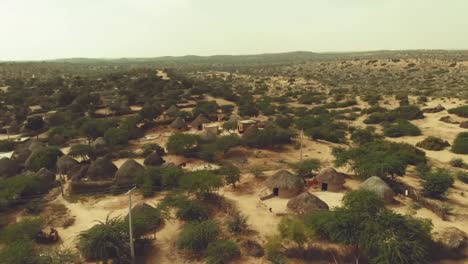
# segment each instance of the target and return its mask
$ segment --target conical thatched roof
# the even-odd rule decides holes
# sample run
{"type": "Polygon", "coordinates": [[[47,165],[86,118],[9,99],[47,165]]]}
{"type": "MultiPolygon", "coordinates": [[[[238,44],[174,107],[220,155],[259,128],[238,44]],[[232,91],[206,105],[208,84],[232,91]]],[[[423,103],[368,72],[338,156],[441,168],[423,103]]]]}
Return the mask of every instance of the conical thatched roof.
{"type": "Polygon", "coordinates": [[[7,158],[3,158],[1,159],[0,160],[0,177],[10,177],[14,176],[19,173],[21,169],[17,161],[7,158]]]}
{"type": "Polygon", "coordinates": [[[35,140],[31,140],[28,145],[28,150],[33,151],[34,151],[41,148],[45,146],[42,142],[35,140]]]}
{"type": "Polygon", "coordinates": [[[362,183],[361,182],[360,188],[372,191],[374,192],[381,198],[386,202],[388,202],[392,200],[394,195],[394,193],[390,187],[380,178],[376,176],[372,176],[366,180],[362,183]]]}
{"type": "Polygon", "coordinates": [[[55,174],[45,168],[41,168],[36,174],[41,180],[42,183],[47,183],[51,185],[54,183],[55,179],[55,174]]]}
{"type": "MultiPolygon", "coordinates": [[[[134,232],[138,235],[142,235],[150,231],[153,231],[160,227],[163,223],[163,219],[161,216],[160,210],[152,206],[145,203],[140,203],[136,205],[131,209],[132,219],[134,219],[134,232]]],[[[128,220],[128,214],[125,219],[128,220]]]]}
{"type": "Polygon", "coordinates": [[[210,142],[212,142],[216,140],[217,136],[213,133],[207,130],[205,130],[200,133],[200,138],[205,141],[210,142]]]}
{"type": "Polygon", "coordinates": [[[179,117],[175,119],[170,125],[171,128],[178,129],[185,129],[187,127],[186,123],[184,119],[180,117],[179,117]]]}
{"type": "Polygon", "coordinates": [[[197,127],[204,125],[202,124],[208,123],[211,121],[205,117],[205,116],[201,114],[197,116],[190,124],[193,128],[199,128],[197,127]]]}
{"type": "Polygon", "coordinates": [[[117,168],[109,158],[105,157],[100,157],[91,163],[89,167],[87,172],[86,177],[92,180],[97,180],[112,179],[117,170],[117,168]]]}
{"type": "Polygon", "coordinates": [[[166,162],[164,160],[156,151],[153,151],[152,153],[145,158],[144,163],[147,166],[159,166],[166,162]]]}
{"type": "Polygon", "coordinates": [[[241,117],[237,115],[233,114],[234,115],[231,115],[227,122],[234,122],[236,123],[241,120],[241,117]]]}
{"type": "Polygon", "coordinates": [[[174,117],[178,114],[180,110],[176,107],[178,106],[173,105],[170,107],[165,111],[166,115],[173,117],[174,117]]]}
{"type": "Polygon", "coordinates": [[[258,130],[258,126],[255,124],[251,125],[250,127],[246,129],[242,135],[242,138],[245,139],[256,137],[254,136],[257,134],[258,130]]]}
{"type": "Polygon", "coordinates": [[[104,138],[103,137],[99,137],[95,139],[90,145],[94,148],[101,147],[106,145],[106,142],[104,138]]]}
{"type": "Polygon", "coordinates": [[[323,210],[327,210],[330,208],[329,207],[326,203],[316,196],[306,191],[293,198],[288,201],[287,206],[290,209],[294,212],[298,214],[304,214],[323,210]]]}
{"type": "Polygon", "coordinates": [[[315,178],[318,182],[330,184],[335,185],[340,185],[345,183],[344,174],[337,172],[334,168],[330,167],[329,168],[322,170],[315,178]]]}
{"type": "Polygon", "coordinates": [[[79,181],[84,178],[85,178],[90,165],[86,164],[79,164],[71,169],[67,175],[69,179],[74,182],[79,181]]]}
{"type": "Polygon", "coordinates": [[[16,148],[12,155],[12,159],[13,159],[19,163],[22,164],[24,164],[29,157],[31,153],[31,151],[27,148],[28,147],[24,145],[16,148]]]}
{"type": "Polygon", "coordinates": [[[68,174],[75,165],[76,167],[79,163],[78,161],[71,157],[67,155],[62,155],[57,161],[57,172],[60,174],[68,174]]]}
{"type": "Polygon", "coordinates": [[[134,177],[135,179],[138,174],[144,172],[144,167],[132,159],[128,159],[117,171],[115,175],[115,180],[117,184],[126,183],[133,181],[134,177]]]}
{"type": "Polygon", "coordinates": [[[286,189],[298,189],[303,188],[304,184],[303,180],[299,177],[293,174],[286,170],[281,170],[276,173],[272,176],[267,179],[265,183],[266,186],[271,189],[275,188],[286,189]]]}

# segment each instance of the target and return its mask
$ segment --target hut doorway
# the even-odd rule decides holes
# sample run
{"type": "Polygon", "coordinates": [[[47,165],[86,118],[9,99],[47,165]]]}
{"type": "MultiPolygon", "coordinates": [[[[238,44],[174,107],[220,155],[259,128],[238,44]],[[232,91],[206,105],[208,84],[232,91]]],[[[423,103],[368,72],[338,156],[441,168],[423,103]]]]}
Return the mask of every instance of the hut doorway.
{"type": "Polygon", "coordinates": [[[326,183],[322,183],[321,188],[322,191],[327,191],[328,189],[328,184],[326,183]]]}
{"type": "Polygon", "coordinates": [[[274,188],[273,190],[273,194],[274,196],[278,196],[279,194],[279,188],[274,188]]]}

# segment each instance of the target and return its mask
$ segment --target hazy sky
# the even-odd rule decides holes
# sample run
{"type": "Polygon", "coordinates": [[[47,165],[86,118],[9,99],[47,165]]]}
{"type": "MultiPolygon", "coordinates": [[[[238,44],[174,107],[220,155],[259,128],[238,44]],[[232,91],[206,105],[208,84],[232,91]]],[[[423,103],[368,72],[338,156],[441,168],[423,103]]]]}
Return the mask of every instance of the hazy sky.
{"type": "Polygon", "coordinates": [[[332,51],[350,51],[392,49],[468,49],[468,0],[0,0],[0,60],[46,59],[72,57],[150,57],[170,55],[181,55],[246,54],[303,50],[319,52],[332,51]]]}

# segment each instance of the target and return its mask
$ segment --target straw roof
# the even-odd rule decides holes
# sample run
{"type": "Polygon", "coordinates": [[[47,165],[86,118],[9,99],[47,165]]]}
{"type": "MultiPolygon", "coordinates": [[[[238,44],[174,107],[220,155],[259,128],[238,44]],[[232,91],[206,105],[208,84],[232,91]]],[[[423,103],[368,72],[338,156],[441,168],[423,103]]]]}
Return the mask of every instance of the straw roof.
{"type": "Polygon", "coordinates": [[[144,163],[147,166],[159,166],[166,162],[164,160],[156,151],[153,151],[152,153],[145,158],[144,163]]]}
{"type": "Polygon", "coordinates": [[[298,189],[303,188],[304,184],[303,180],[299,177],[286,170],[281,170],[276,173],[272,176],[267,179],[265,183],[265,185],[269,188],[274,189],[272,188],[289,189],[298,189]]]}
{"type": "Polygon", "coordinates": [[[241,120],[241,117],[237,115],[233,114],[232,114],[227,122],[236,122],[236,123],[241,120]]]}
{"type": "Polygon", "coordinates": [[[206,118],[203,114],[199,114],[191,123],[190,125],[195,128],[196,127],[198,127],[206,123],[209,123],[210,121],[210,120],[206,118]]]}
{"type": "Polygon", "coordinates": [[[68,174],[75,165],[76,167],[79,163],[78,161],[71,157],[67,155],[62,155],[57,161],[57,169],[58,173],[63,174],[68,174]]]}
{"type": "Polygon", "coordinates": [[[0,160],[0,177],[10,177],[14,176],[20,172],[20,167],[17,161],[7,158],[3,158],[1,159],[0,160]]]}
{"type": "Polygon", "coordinates": [[[246,129],[242,135],[242,137],[243,139],[252,138],[257,134],[258,130],[258,126],[255,124],[252,125],[248,128],[246,129]]]}
{"type": "Polygon", "coordinates": [[[36,174],[41,180],[41,182],[44,182],[49,184],[53,184],[55,180],[55,174],[45,168],[41,168],[36,174]]]}
{"type": "Polygon", "coordinates": [[[304,214],[312,212],[320,211],[329,209],[329,207],[326,203],[316,196],[306,191],[293,198],[288,201],[287,206],[290,209],[294,212],[298,214],[304,214]]]}
{"type": "Polygon", "coordinates": [[[174,117],[178,114],[180,110],[176,107],[178,106],[173,105],[172,106],[168,108],[165,112],[167,115],[174,117]]]}
{"type": "Polygon", "coordinates": [[[337,172],[334,168],[330,167],[329,168],[322,170],[315,178],[318,182],[330,184],[335,185],[341,185],[345,183],[344,174],[337,172]]]}
{"type": "Polygon", "coordinates": [[[132,159],[128,159],[117,171],[115,175],[115,179],[116,183],[120,184],[121,183],[126,183],[132,181],[139,174],[143,172],[144,172],[144,167],[132,159]]]}
{"type": "Polygon", "coordinates": [[[89,167],[87,172],[86,177],[92,180],[112,179],[117,170],[117,168],[109,158],[105,157],[99,157],[91,163],[89,167]]]}
{"type": "Polygon", "coordinates": [[[77,181],[81,180],[81,179],[86,177],[87,173],[88,170],[90,165],[86,164],[79,164],[71,169],[67,175],[69,179],[74,182],[77,181]]]}
{"type": "Polygon", "coordinates": [[[99,137],[95,139],[90,145],[94,148],[101,147],[101,146],[105,146],[106,144],[106,142],[104,138],[103,137],[99,137]]]}
{"type": "Polygon", "coordinates": [[[207,130],[205,130],[200,133],[200,135],[201,139],[208,142],[212,142],[216,140],[217,136],[213,133],[207,130]]]}
{"type": "Polygon", "coordinates": [[[184,119],[180,117],[179,117],[175,119],[170,125],[171,128],[178,129],[185,129],[187,127],[186,123],[184,119]]]}
{"type": "Polygon", "coordinates": [[[361,182],[360,188],[364,189],[369,190],[376,193],[382,199],[387,202],[391,201],[393,199],[394,193],[390,187],[380,178],[376,176],[372,176],[366,180],[362,183],[361,182]]]}

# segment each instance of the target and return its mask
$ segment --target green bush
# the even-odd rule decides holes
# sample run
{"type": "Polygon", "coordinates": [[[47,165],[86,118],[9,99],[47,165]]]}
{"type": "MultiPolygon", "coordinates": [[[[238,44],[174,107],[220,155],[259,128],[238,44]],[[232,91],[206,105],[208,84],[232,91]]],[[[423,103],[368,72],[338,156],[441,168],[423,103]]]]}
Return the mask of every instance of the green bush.
{"type": "Polygon", "coordinates": [[[107,218],[105,222],[101,222],[87,230],[81,232],[78,236],[78,241],[77,246],[80,252],[86,260],[98,261],[102,261],[106,262],[111,259],[119,263],[130,263],[130,247],[129,242],[128,227],[125,222],[118,218],[112,218],[114,219],[107,218]]]}
{"type": "Polygon", "coordinates": [[[424,117],[423,113],[418,106],[412,105],[404,105],[406,106],[401,106],[391,111],[392,116],[396,119],[411,120],[420,119],[424,118],[424,117]]]}
{"type": "Polygon", "coordinates": [[[438,151],[442,150],[450,145],[448,142],[436,137],[430,136],[429,136],[422,141],[417,143],[416,146],[422,148],[429,150],[438,151]]]}
{"type": "Polygon", "coordinates": [[[129,135],[128,130],[121,128],[111,128],[106,131],[104,135],[104,139],[105,139],[107,144],[112,145],[123,145],[127,143],[129,139],[129,135]]]}
{"type": "Polygon", "coordinates": [[[14,147],[15,147],[15,143],[13,141],[9,140],[0,140],[0,152],[6,152],[13,151],[14,147]]]}
{"type": "Polygon", "coordinates": [[[197,223],[191,223],[187,224],[181,232],[178,239],[176,243],[177,248],[194,252],[200,252],[205,250],[211,242],[215,241],[219,237],[220,231],[217,221],[209,220],[197,223]]]}
{"type": "Polygon", "coordinates": [[[454,179],[450,172],[446,170],[440,169],[436,171],[428,173],[424,176],[423,181],[424,179],[423,188],[423,193],[427,196],[433,198],[440,199],[444,197],[448,190],[454,183],[454,179]]]}
{"type": "Polygon", "coordinates": [[[256,148],[268,148],[277,145],[287,144],[291,142],[293,137],[295,136],[294,133],[289,130],[281,128],[273,124],[267,124],[264,129],[260,130],[253,134],[243,138],[244,141],[248,146],[256,148]]]}
{"type": "Polygon", "coordinates": [[[460,172],[457,174],[457,178],[461,181],[468,184],[468,172],[460,172]]]}
{"type": "Polygon", "coordinates": [[[52,171],[55,170],[56,163],[59,157],[63,155],[63,153],[58,148],[54,147],[45,147],[35,151],[34,151],[28,159],[26,163],[26,164],[28,168],[29,169],[33,171],[37,171],[41,169],[41,168],[45,168],[52,171]]]}
{"type": "Polygon", "coordinates": [[[382,137],[375,133],[373,127],[368,127],[365,129],[361,129],[359,128],[354,130],[351,135],[351,140],[355,143],[360,145],[371,142],[377,139],[379,139],[382,137]]]}
{"type": "Polygon", "coordinates": [[[454,114],[461,117],[468,118],[468,105],[463,105],[465,106],[462,106],[454,108],[448,110],[449,113],[454,114]]]}
{"type": "Polygon", "coordinates": [[[224,264],[229,262],[233,259],[240,256],[240,249],[238,245],[234,241],[228,240],[219,240],[209,244],[206,252],[207,258],[207,264],[224,264]]]}
{"type": "Polygon", "coordinates": [[[3,229],[0,233],[0,241],[6,244],[21,240],[33,240],[39,231],[42,229],[44,222],[42,218],[36,218],[26,218],[14,224],[8,226],[3,229]]]}
{"type": "Polygon", "coordinates": [[[16,241],[13,241],[0,250],[0,262],[7,264],[34,264],[41,263],[40,258],[35,251],[34,244],[32,240],[20,240],[16,241]]]}
{"type": "Polygon", "coordinates": [[[184,221],[203,221],[208,219],[210,215],[210,210],[207,206],[200,202],[195,200],[187,200],[187,201],[178,205],[178,209],[176,213],[177,218],[184,221]]]}
{"type": "Polygon", "coordinates": [[[466,165],[464,161],[462,160],[464,159],[459,158],[455,158],[451,160],[450,161],[450,165],[454,167],[460,168],[464,168],[466,165]]]}
{"type": "Polygon", "coordinates": [[[185,174],[180,180],[179,184],[182,189],[195,194],[198,196],[202,196],[216,191],[224,185],[223,178],[219,175],[215,174],[212,172],[204,170],[198,170],[200,171],[195,171],[185,174]]]}
{"type": "Polygon", "coordinates": [[[459,154],[468,154],[468,132],[463,132],[458,134],[452,145],[452,152],[459,154]]]}
{"type": "Polygon", "coordinates": [[[393,124],[385,124],[384,127],[384,135],[388,137],[392,137],[411,136],[416,136],[421,135],[421,131],[419,128],[408,121],[404,120],[399,120],[397,123],[393,124]]]}
{"type": "MultiPolygon", "coordinates": [[[[135,237],[140,237],[151,231],[155,231],[158,228],[163,224],[163,220],[162,215],[160,210],[151,206],[146,204],[141,204],[143,205],[138,205],[132,208],[132,224],[133,230],[135,237]]],[[[125,219],[128,227],[128,214],[125,219]]]]}
{"type": "Polygon", "coordinates": [[[167,145],[167,149],[169,153],[177,155],[183,155],[185,156],[192,155],[196,152],[197,152],[199,145],[199,138],[197,135],[180,133],[174,133],[169,137],[167,145]]]}
{"type": "Polygon", "coordinates": [[[247,218],[247,217],[238,212],[237,212],[232,215],[231,215],[227,221],[227,225],[228,229],[232,234],[239,235],[246,231],[248,229],[247,218]]]}

